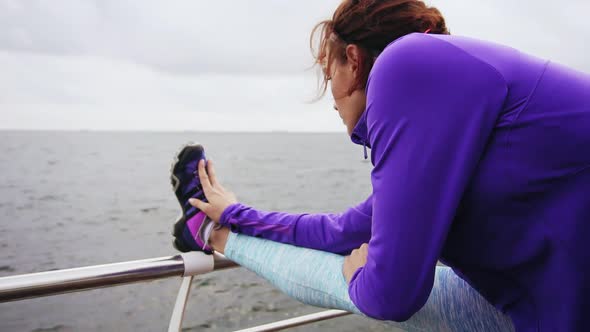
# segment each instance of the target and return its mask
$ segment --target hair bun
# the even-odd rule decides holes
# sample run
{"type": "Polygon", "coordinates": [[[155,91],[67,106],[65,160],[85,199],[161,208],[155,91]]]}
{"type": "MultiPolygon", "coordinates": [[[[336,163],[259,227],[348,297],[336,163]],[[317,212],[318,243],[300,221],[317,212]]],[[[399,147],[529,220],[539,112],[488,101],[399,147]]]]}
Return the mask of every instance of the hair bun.
{"type": "Polygon", "coordinates": [[[426,29],[430,29],[430,33],[437,34],[451,34],[446,26],[446,23],[444,18],[440,11],[435,7],[428,7],[423,18],[423,23],[426,27],[426,29]]]}

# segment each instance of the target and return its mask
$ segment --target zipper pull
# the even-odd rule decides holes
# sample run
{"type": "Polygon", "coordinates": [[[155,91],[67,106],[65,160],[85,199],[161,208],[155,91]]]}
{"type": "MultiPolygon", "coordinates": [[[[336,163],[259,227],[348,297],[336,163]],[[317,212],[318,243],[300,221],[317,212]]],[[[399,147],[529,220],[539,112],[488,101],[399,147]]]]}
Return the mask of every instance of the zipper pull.
{"type": "Polygon", "coordinates": [[[366,141],[363,142],[364,154],[364,158],[365,160],[368,159],[368,155],[367,150],[366,141]]]}

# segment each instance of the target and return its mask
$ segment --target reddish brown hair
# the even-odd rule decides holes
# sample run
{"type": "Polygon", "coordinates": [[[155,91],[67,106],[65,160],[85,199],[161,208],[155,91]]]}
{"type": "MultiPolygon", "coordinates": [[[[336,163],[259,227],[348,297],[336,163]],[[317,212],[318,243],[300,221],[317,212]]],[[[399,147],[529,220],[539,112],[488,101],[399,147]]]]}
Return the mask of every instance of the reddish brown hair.
{"type": "Polygon", "coordinates": [[[360,50],[360,56],[357,64],[359,73],[349,91],[351,93],[356,90],[365,88],[369,74],[375,59],[389,43],[398,38],[413,32],[427,32],[435,34],[449,34],[444,18],[438,9],[426,6],[424,2],[419,0],[344,0],[336,10],[331,19],[320,22],[313,28],[310,39],[310,45],[316,64],[324,65],[323,80],[321,86],[320,97],[325,93],[329,79],[326,71],[330,72],[332,63],[336,60],[342,62],[346,61],[346,45],[351,44],[357,45],[360,50]],[[315,39],[319,34],[318,49],[314,49],[315,39]]]}

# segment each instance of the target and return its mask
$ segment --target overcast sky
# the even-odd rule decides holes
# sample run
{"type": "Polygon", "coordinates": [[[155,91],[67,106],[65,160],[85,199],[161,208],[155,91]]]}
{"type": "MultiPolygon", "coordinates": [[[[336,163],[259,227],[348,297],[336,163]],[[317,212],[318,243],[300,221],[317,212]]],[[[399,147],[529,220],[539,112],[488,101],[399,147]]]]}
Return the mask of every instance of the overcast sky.
{"type": "MultiPolygon", "coordinates": [[[[295,131],[345,131],[340,119],[331,108],[332,102],[329,95],[317,103],[307,103],[315,96],[316,72],[308,69],[312,62],[308,42],[310,30],[317,22],[330,16],[340,1],[330,0],[214,0],[159,1],[91,0],[52,1],[0,0],[0,128],[33,129],[197,130],[256,131],[282,130],[295,131]]],[[[559,2],[544,0],[435,0],[428,2],[441,10],[452,33],[496,41],[590,73],[590,21],[584,18],[590,11],[590,0],[574,0],[559,2]]]]}

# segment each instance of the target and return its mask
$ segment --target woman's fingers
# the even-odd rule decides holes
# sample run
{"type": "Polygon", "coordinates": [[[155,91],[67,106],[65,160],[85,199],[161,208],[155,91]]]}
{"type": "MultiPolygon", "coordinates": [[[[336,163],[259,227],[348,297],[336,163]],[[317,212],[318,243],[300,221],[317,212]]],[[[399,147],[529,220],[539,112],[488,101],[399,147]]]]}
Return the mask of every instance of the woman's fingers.
{"type": "Polygon", "coordinates": [[[198,172],[200,181],[204,191],[206,197],[210,194],[212,187],[209,177],[206,171],[205,170],[205,165],[204,167],[205,162],[204,160],[200,160],[198,166],[198,172]]]}
{"type": "Polygon", "coordinates": [[[211,185],[214,187],[218,186],[219,184],[217,181],[216,173],[214,167],[212,160],[209,160],[207,163],[207,173],[208,173],[211,185]]]}
{"type": "Polygon", "coordinates": [[[368,245],[367,243],[363,243],[360,248],[359,248],[362,253],[367,254],[368,252],[368,245]]]}
{"type": "Polygon", "coordinates": [[[237,202],[237,200],[234,194],[225,190],[217,181],[214,166],[210,160],[206,166],[204,160],[200,160],[198,164],[198,174],[207,202],[203,202],[198,200],[191,200],[191,205],[206,213],[213,221],[218,222],[221,215],[228,206],[237,202]]]}
{"type": "Polygon", "coordinates": [[[357,249],[352,250],[350,256],[354,257],[356,259],[361,259],[365,260],[368,255],[368,244],[366,243],[364,243],[357,249]]]}

